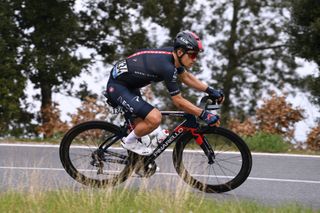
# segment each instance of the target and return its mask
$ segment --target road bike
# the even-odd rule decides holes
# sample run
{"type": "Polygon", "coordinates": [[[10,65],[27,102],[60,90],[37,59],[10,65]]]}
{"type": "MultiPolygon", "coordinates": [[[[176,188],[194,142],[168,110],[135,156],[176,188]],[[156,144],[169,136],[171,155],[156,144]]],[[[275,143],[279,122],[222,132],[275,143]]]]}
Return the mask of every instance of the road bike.
{"type": "MultiPolygon", "coordinates": [[[[205,125],[194,116],[190,114],[180,111],[162,111],[162,116],[178,117],[184,120],[174,128],[162,143],[158,145],[150,156],[140,156],[130,151],[123,149],[120,144],[123,137],[127,136],[133,128],[132,120],[125,109],[121,108],[117,108],[118,112],[124,115],[123,124],[119,125],[112,123],[98,120],[85,122],[77,125],[70,129],[64,136],[60,145],[60,157],[63,167],[70,176],[82,184],[95,187],[114,186],[123,182],[135,173],[142,177],[150,177],[156,173],[157,167],[155,160],[172,144],[174,145],[172,153],[172,159],[174,167],[177,173],[186,183],[195,188],[208,193],[219,193],[228,191],[234,189],[242,184],[246,180],[250,173],[252,165],[252,158],[250,150],[244,141],[235,133],[225,128],[205,125]]],[[[219,105],[215,104],[213,99],[208,96],[201,98],[201,107],[207,110],[215,110],[219,109],[219,105]]]]}

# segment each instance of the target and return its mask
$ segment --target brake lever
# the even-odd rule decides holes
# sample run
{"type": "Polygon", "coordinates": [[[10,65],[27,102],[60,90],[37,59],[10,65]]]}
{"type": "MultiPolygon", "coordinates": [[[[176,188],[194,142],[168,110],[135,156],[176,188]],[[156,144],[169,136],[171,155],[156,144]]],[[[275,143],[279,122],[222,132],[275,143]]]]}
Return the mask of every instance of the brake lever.
{"type": "Polygon", "coordinates": [[[213,100],[208,96],[206,96],[202,98],[200,102],[200,107],[205,109],[208,110],[216,110],[221,108],[221,106],[222,105],[218,104],[218,100],[213,100]]]}
{"type": "Polygon", "coordinates": [[[220,105],[218,104],[213,104],[209,105],[206,105],[205,109],[208,110],[216,110],[220,109],[220,105]]]}

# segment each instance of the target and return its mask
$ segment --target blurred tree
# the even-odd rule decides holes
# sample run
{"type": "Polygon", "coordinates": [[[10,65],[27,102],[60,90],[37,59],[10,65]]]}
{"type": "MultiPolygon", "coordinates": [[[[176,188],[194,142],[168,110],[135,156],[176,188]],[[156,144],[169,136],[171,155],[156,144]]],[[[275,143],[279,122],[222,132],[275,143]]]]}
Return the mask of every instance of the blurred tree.
{"type": "Polygon", "coordinates": [[[98,99],[98,95],[94,93],[88,89],[88,85],[84,80],[79,86],[79,90],[75,92],[75,97],[79,98],[82,102],[86,100],[87,98],[98,99]]]}
{"type": "Polygon", "coordinates": [[[226,99],[222,109],[223,117],[227,118],[231,115],[235,117],[243,117],[248,112],[253,115],[254,109],[263,91],[274,87],[281,89],[286,85],[293,85],[297,77],[295,70],[297,66],[293,57],[287,52],[287,39],[283,29],[289,18],[286,8],[287,8],[286,1],[277,0],[273,1],[263,0],[259,1],[245,0],[230,0],[222,2],[211,1],[212,13],[212,18],[207,26],[208,34],[214,37],[211,46],[214,49],[213,60],[207,61],[212,70],[212,77],[224,91],[226,99]]]}
{"type": "Polygon", "coordinates": [[[16,24],[17,19],[16,18],[15,13],[19,4],[15,1],[9,0],[4,0],[0,2],[0,77],[0,136],[17,135],[27,132],[32,126],[30,121],[32,118],[31,114],[26,111],[25,106],[22,106],[25,99],[24,91],[26,84],[26,78],[21,71],[25,68],[21,62],[21,55],[19,48],[22,44],[22,38],[19,32],[19,28],[16,24]]]}
{"type": "Polygon", "coordinates": [[[139,4],[134,1],[129,1],[123,2],[110,0],[106,1],[102,0],[85,0],[83,9],[78,13],[81,21],[80,43],[85,46],[96,51],[92,56],[98,55],[102,57],[104,62],[108,64],[115,62],[118,59],[131,54],[138,49],[149,46],[149,41],[147,36],[147,32],[142,26],[142,20],[139,18],[140,12],[139,4]]]}
{"type": "Polygon", "coordinates": [[[22,63],[27,64],[26,74],[35,87],[40,89],[40,94],[36,95],[41,101],[41,116],[42,125],[49,121],[44,113],[46,108],[50,108],[52,104],[52,92],[58,92],[62,89],[66,89],[66,86],[72,84],[72,79],[80,74],[89,61],[80,57],[76,53],[79,30],[80,30],[77,17],[72,9],[76,0],[65,1],[51,0],[44,1],[30,0],[17,0],[20,4],[20,10],[18,22],[20,28],[23,33],[24,42],[23,55],[24,57],[22,63]]]}
{"type": "Polygon", "coordinates": [[[202,16],[202,9],[194,7],[195,3],[195,0],[165,0],[161,1],[153,0],[147,0],[141,2],[142,10],[142,16],[145,18],[151,18],[151,20],[159,25],[164,28],[168,29],[169,33],[169,40],[165,43],[168,45],[172,45],[172,41],[180,30],[191,30],[193,23],[198,23],[202,16]]]}
{"type": "MultiPolygon", "coordinates": [[[[316,0],[292,0],[291,3],[291,22],[289,26],[290,42],[291,52],[296,56],[307,59],[309,61],[313,61],[317,63],[318,67],[320,66],[320,5],[320,1],[316,0]]],[[[315,96],[315,101],[320,107],[320,89],[319,85],[320,77],[320,71],[318,68],[318,77],[308,76],[305,79],[305,85],[311,92],[315,96]]]]}

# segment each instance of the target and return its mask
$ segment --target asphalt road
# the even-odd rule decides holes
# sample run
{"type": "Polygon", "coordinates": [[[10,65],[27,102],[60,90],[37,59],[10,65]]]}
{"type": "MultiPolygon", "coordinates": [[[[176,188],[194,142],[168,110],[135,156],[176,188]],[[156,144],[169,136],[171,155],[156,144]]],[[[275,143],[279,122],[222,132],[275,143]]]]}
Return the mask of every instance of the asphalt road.
{"type": "MultiPolygon", "coordinates": [[[[205,194],[205,196],[216,199],[248,200],[274,206],[281,205],[287,203],[295,203],[315,209],[320,209],[320,156],[287,155],[283,154],[263,154],[253,153],[253,165],[251,173],[246,182],[235,190],[221,194],[205,194]]],[[[36,145],[14,144],[0,144],[0,191],[17,190],[46,190],[70,188],[77,189],[86,188],[72,179],[63,169],[59,159],[58,146],[54,145],[36,145]]],[[[196,195],[203,196],[204,193],[191,189],[188,185],[184,184],[176,174],[172,164],[171,156],[172,152],[168,151],[163,154],[157,162],[161,170],[149,179],[134,177],[124,183],[130,187],[136,187],[157,188],[173,190],[177,187],[190,188],[196,195]]]]}

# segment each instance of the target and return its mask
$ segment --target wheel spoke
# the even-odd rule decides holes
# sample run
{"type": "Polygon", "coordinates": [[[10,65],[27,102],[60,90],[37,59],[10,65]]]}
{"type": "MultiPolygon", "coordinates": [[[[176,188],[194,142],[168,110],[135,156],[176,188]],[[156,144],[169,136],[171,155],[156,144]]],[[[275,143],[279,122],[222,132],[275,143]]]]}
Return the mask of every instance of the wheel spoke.
{"type": "Polygon", "coordinates": [[[178,165],[174,164],[177,170],[178,171],[182,169],[186,175],[182,177],[193,186],[208,192],[225,192],[239,186],[247,177],[251,169],[251,156],[249,151],[242,139],[236,136],[231,132],[227,130],[218,128],[211,132],[203,134],[205,135],[207,145],[203,146],[203,148],[211,146],[214,151],[213,163],[208,158],[198,147],[195,148],[195,143],[192,137],[184,138],[177,142],[177,144],[174,150],[174,155],[180,157],[178,165]],[[185,150],[189,151],[182,154],[178,154],[180,151],[181,153],[185,150]],[[206,185],[205,189],[200,188],[206,185]]]}
{"type": "MultiPolygon", "coordinates": [[[[231,164],[237,166],[241,166],[242,162],[241,164],[241,161],[238,161],[238,163],[233,161],[229,161],[230,159],[229,158],[227,159],[216,158],[216,162],[225,162],[223,163],[231,164]]],[[[238,156],[237,158],[239,158],[238,156]]]]}
{"type": "Polygon", "coordinates": [[[118,153],[113,151],[107,150],[105,153],[112,156],[117,157],[121,159],[126,159],[127,157],[127,155],[121,154],[118,153]]]}
{"type": "Polygon", "coordinates": [[[65,167],[67,172],[74,178],[84,184],[102,185],[103,184],[115,184],[119,180],[123,182],[128,174],[125,169],[128,164],[128,157],[127,152],[120,148],[120,140],[115,139],[121,135],[122,135],[120,128],[109,124],[105,122],[93,121],[78,125],[71,129],[69,133],[65,134],[69,136],[62,141],[60,149],[61,158],[65,167]]]}

